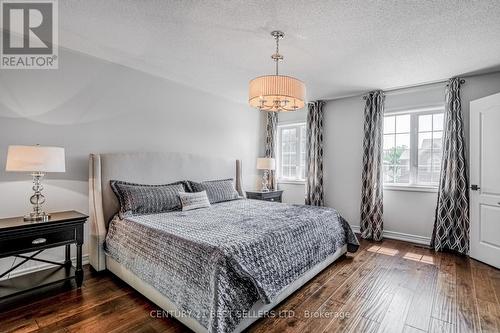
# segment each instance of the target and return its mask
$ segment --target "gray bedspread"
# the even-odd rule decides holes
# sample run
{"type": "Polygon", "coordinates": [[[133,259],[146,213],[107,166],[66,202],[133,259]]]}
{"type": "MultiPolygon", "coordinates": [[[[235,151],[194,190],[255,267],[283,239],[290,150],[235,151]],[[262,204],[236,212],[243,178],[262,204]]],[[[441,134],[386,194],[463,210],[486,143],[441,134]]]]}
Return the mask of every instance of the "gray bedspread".
{"type": "Polygon", "coordinates": [[[314,266],[346,244],[349,252],[355,252],[359,244],[349,225],[334,209],[300,205],[282,204],[243,199],[215,204],[208,208],[184,212],[180,211],[159,214],[128,217],[123,220],[115,218],[110,224],[106,240],[106,253],[165,295],[182,311],[195,319],[210,332],[230,332],[235,328],[245,314],[259,298],[265,303],[269,303],[285,288],[314,266]]]}

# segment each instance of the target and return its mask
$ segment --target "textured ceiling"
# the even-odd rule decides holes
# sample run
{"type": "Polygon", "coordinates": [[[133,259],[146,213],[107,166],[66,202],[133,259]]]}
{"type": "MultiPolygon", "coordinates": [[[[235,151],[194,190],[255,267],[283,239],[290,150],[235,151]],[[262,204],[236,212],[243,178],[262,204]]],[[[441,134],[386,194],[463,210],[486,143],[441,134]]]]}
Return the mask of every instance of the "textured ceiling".
{"type": "Polygon", "coordinates": [[[491,69],[500,66],[500,0],[464,0],[326,1],[233,1],[221,0],[187,1],[75,0],[59,2],[60,44],[64,47],[124,65],[238,101],[246,102],[248,81],[255,76],[272,73],[274,67],[269,55],[273,54],[274,42],[268,33],[275,29],[283,30],[286,35],[280,47],[285,57],[280,72],[302,79],[307,85],[308,99],[331,98],[355,94],[376,88],[385,89],[441,80],[455,75],[491,69]]]}

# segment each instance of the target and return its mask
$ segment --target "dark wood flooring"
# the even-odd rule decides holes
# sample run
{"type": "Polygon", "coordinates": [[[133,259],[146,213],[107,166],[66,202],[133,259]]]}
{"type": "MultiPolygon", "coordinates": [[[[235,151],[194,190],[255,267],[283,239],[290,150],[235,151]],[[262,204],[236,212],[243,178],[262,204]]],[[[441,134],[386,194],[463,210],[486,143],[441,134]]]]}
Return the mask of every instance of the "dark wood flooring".
{"type": "MultiPolygon", "coordinates": [[[[380,243],[362,241],[361,249],[355,254],[341,258],[283,302],[276,309],[275,316],[262,319],[249,328],[248,332],[403,332],[407,333],[436,332],[500,332],[500,271],[477,261],[447,253],[438,253],[404,242],[386,240],[380,243]]],[[[30,299],[19,300],[5,307],[0,314],[0,332],[183,332],[188,330],[173,318],[155,318],[150,314],[160,309],[110,273],[96,273],[87,267],[84,285],[81,289],[51,290],[30,299]]]]}

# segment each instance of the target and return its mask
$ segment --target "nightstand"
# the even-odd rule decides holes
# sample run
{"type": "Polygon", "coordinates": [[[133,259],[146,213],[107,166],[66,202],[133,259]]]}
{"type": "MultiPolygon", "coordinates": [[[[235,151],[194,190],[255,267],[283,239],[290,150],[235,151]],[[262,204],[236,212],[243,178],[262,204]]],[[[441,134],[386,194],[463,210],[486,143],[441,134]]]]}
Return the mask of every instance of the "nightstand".
{"type": "Polygon", "coordinates": [[[246,191],[246,195],[248,199],[252,199],[268,201],[277,202],[282,202],[282,196],[283,190],[277,190],[273,191],[264,192],[260,191],[246,191]]]}
{"type": "Polygon", "coordinates": [[[0,272],[0,278],[5,276],[23,264],[28,261],[36,261],[57,266],[55,267],[0,281],[0,300],[46,286],[75,279],[77,286],[81,286],[83,281],[82,258],[82,247],[84,239],[84,224],[89,216],[73,211],[53,213],[48,221],[34,222],[23,221],[23,217],[0,219],[0,258],[12,256],[17,258],[16,265],[4,272],[0,272]],[[61,263],[35,257],[45,250],[65,245],[65,261],[61,263]],[[72,266],[70,247],[72,243],[76,244],[76,267],[72,266]]]}

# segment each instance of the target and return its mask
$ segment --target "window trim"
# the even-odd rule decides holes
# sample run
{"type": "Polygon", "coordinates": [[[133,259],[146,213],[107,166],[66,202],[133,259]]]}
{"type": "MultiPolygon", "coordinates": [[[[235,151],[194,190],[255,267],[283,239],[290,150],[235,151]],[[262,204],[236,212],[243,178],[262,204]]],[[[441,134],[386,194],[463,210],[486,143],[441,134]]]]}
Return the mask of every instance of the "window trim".
{"type": "Polygon", "coordinates": [[[307,180],[293,180],[283,179],[278,178],[277,181],[278,184],[282,184],[297,185],[305,185],[306,181],[307,180]]]}
{"type": "Polygon", "coordinates": [[[438,191],[438,186],[424,185],[409,185],[399,184],[401,185],[393,184],[384,184],[383,189],[385,191],[403,191],[418,192],[437,193],[438,191]]]}
{"type": "MultiPolygon", "coordinates": [[[[434,106],[416,108],[402,109],[385,111],[383,116],[393,116],[410,115],[410,181],[408,184],[400,183],[383,183],[383,189],[386,190],[405,191],[428,192],[437,192],[438,190],[439,184],[428,184],[415,182],[418,178],[418,142],[419,128],[418,117],[424,115],[445,114],[445,105],[438,105],[440,106],[432,105],[434,106]]],[[[442,131],[444,134],[444,127],[442,131]]],[[[385,133],[381,135],[384,137],[385,133]]]]}
{"type": "MultiPolygon", "coordinates": [[[[277,183],[282,184],[305,184],[306,180],[305,178],[303,179],[297,178],[293,179],[287,178],[282,178],[281,173],[281,132],[283,128],[294,127],[299,129],[299,134],[300,135],[300,131],[300,127],[306,126],[306,121],[301,121],[299,122],[282,122],[277,125],[277,134],[276,141],[277,145],[276,150],[276,164],[277,168],[276,169],[277,183]]],[[[298,169],[300,170],[300,137],[299,135],[297,145],[297,154],[299,161],[298,169]]]]}
{"type": "Polygon", "coordinates": [[[421,114],[430,113],[437,113],[444,112],[445,108],[445,104],[442,104],[438,105],[433,105],[424,107],[404,108],[396,108],[384,110],[384,116],[400,115],[412,113],[417,113],[421,114]]]}

